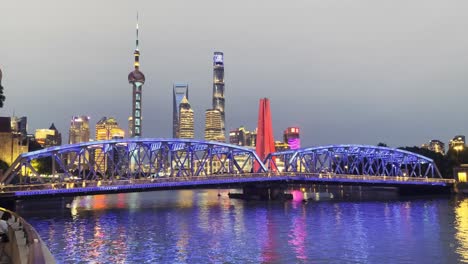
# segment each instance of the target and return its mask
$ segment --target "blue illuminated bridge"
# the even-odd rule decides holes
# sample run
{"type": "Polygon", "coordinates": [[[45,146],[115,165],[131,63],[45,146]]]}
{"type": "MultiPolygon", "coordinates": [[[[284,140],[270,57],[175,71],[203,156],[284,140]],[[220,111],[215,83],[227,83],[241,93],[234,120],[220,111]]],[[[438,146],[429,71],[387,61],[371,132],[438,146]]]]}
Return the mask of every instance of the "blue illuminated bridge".
{"type": "Polygon", "coordinates": [[[302,183],[389,186],[419,188],[452,188],[454,181],[442,178],[432,159],[413,153],[393,148],[359,145],[335,145],[315,147],[272,153],[265,160],[261,161],[253,149],[223,143],[194,140],[150,138],[124,139],[92,142],[54,147],[32,152],[21,154],[0,179],[0,198],[21,199],[38,197],[87,195],[92,194],[170,189],[244,186],[250,184],[302,183]],[[49,174],[40,174],[44,167],[48,168],[49,174]]]}

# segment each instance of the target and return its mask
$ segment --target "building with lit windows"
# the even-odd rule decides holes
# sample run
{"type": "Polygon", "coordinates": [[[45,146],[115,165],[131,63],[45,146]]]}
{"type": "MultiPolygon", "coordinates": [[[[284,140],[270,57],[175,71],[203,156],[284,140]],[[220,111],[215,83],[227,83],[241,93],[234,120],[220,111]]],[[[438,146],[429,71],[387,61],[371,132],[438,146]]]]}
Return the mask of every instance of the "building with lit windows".
{"type": "Polygon", "coordinates": [[[295,150],[293,149],[298,149],[301,147],[300,140],[300,131],[299,127],[288,127],[284,132],[283,136],[284,138],[284,142],[288,144],[289,148],[290,149],[295,150]]]}
{"type": "MultiPolygon", "coordinates": [[[[97,122],[95,130],[95,137],[96,141],[124,138],[125,134],[124,129],[120,128],[115,118],[111,117],[107,118],[108,117],[103,117],[97,122]]],[[[100,171],[106,171],[107,167],[107,163],[101,149],[96,149],[94,155],[95,163],[97,167],[100,171]]]]}
{"type": "Polygon", "coordinates": [[[213,109],[218,110],[220,113],[221,119],[220,124],[221,128],[221,132],[224,136],[222,137],[225,138],[225,98],[224,93],[225,89],[224,76],[224,56],[223,52],[214,52],[213,63],[213,109]]]}
{"type": "Polygon", "coordinates": [[[19,118],[17,117],[11,117],[11,128],[14,133],[20,134],[23,139],[26,139],[27,137],[27,117],[24,116],[19,118]]]}
{"type": "MultiPolygon", "coordinates": [[[[11,125],[11,117],[0,117],[0,159],[10,165],[14,162],[19,155],[23,153],[28,152],[28,141],[23,140],[20,134],[12,130],[11,125]]],[[[0,175],[2,175],[2,172],[0,172],[0,175]]]]}
{"type": "Polygon", "coordinates": [[[69,131],[69,138],[68,143],[71,144],[75,144],[83,142],[88,142],[90,139],[90,132],[89,123],[90,117],[88,116],[73,116],[71,120],[69,131]]]}
{"type": "Polygon", "coordinates": [[[459,151],[464,149],[465,147],[465,136],[463,135],[456,135],[451,141],[450,139],[449,145],[449,149],[459,151]]]}
{"type": "Polygon", "coordinates": [[[232,144],[242,146],[255,147],[256,139],[256,134],[257,136],[256,130],[254,131],[249,131],[247,130],[242,126],[234,130],[231,130],[229,134],[229,140],[230,144],[232,144]]]}
{"type": "Polygon", "coordinates": [[[134,70],[128,76],[128,80],[132,87],[132,111],[131,120],[132,124],[129,128],[131,138],[132,137],[140,137],[142,134],[142,88],[145,81],[145,76],[140,70],[140,62],[139,58],[140,56],[138,34],[138,17],[137,15],[136,34],[136,48],[134,52],[134,70]]]}
{"type": "Polygon", "coordinates": [[[61,133],[59,133],[54,124],[53,122],[49,128],[50,129],[36,129],[35,134],[35,139],[41,146],[45,148],[55,146],[60,146],[61,144],[61,133]]]}
{"type": "Polygon", "coordinates": [[[181,102],[184,97],[188,100],[189,96],[188,95],[188,84],[174,84],[173,87],[173,128],[172,137],[175,138],[179,138],[178,132],[179,126],[179,111],[181,102]]]}
{"type": "Polygon", "coordinates": [[[179,119],[178,130],[177,134],[179,138],[192,139],[194,138],[194,112],[191,107],[189,102],[186,97],[183,97],[182,101],[180,102],[179,109],[179,119]]]}
{"type": "Polygon", "coordinates": [[[439,153],[443,155],[445,154],[445,144],[439,140],[431,140],[428,145],[428,149],[437,153],[439,153]]]}
{"type": "Polygon", "coordinates": [[[208,109],[205,113],[205,140],[212,141],[226,142],[225,141],[225,137],[223,133],[222,132],[222,127],[221,114],[219,110],[213,109],[208,109]]]}

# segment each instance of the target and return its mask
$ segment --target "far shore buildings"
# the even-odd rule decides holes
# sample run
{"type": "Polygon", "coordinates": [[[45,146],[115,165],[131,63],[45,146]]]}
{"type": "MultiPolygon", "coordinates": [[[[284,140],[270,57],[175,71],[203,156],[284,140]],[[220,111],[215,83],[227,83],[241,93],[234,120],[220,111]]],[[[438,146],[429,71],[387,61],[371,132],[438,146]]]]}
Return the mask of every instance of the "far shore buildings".
{"type": "Polygon", "coordinates": [[[222,118],[221,113],[219,110],[213,109],[208,109],[205,113],[205,140],[210,141],[214,141],[225,142],[225,136],[223,133],[222,124],[222,118]]]}
{"type": "Polygon", "coordinates": [[[179,108],[179,117],[178,119],[179,123],[177,129],[178,129],[177,134],[176,132],[178,138],[189,139],[193,139],[194,137],[194,111],[193,111],[189,102],[185,96],[184,96],[180,103],[179,108]]]}
{"type": "MultiPolygon", "coordinates": [[[[125,134],[124,129],[120,128],[115,118],[111,117],[107,118],[108,117],[103,117],[97,122],[95,130],[96,133],[95,136],[96,141],[115,139],[120,139],[124,138],[125,134]]],[[[94,155],[95,164],[97,169],[101,172],[105,172],[107,168],[107,162],[105,153],[103,153],[101,149],[96,149],[94,155]]]]}
{"type": "Polygon", "coordinates": [[[10,165],[14,162],[19,155],[23,153],[28,152],[28,142],[25,137],[23,137],[21,132],[16,129],[12,128],[12,117],[0,117],[0,159],[10,165]]]}
{"type": "Polygon", "coordinates": [[[47,129],[36,129],[35,134],[35,139],[41,146],[45,148],[55,146],[60,146],[62,143],[62,139],[61,135],[55,126],[53,122],[50,127],[47,129]]]}

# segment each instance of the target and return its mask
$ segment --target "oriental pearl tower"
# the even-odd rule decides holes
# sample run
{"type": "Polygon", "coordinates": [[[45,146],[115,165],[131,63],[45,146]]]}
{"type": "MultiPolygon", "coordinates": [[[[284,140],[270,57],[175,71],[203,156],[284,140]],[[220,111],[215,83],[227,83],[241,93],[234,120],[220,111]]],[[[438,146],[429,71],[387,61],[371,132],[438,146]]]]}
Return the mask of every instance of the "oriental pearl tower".
{"type": "Polygon", "coordinates": [[[131,137],[140,137],[142,133],[142,87],[145,81],[145,77],[143,73],[139,70],[140,66],[139,60],[140,54],[139,48],[138,31],[138,15],[137,13],[136,34],[136,48],[134,52],[134,69],[128,76],[128,80],[132,87],[133,90],[132,95],[133,95],[132,102],[132,114],[130,124],[129,132],[131,137]]]}

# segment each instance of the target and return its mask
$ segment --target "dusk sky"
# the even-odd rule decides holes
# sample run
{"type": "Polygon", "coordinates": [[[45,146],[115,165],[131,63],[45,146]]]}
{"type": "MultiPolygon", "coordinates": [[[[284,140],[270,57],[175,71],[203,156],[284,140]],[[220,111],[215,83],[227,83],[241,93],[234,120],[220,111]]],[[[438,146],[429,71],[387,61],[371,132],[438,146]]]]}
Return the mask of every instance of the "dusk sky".
{"type": "Polygon", "coordinates": [[[3,1],[0,6],[0,66],[2,70],[6,99],[4,108],[0,109],[0,116],[28,116],[30,134],[37,128],[48,128],[53,121],[62,134],[63,142],[67,142],[70,119],[75,115],[90,115],[92,124],[91,138],[94,138],[94,124],[103,116],[115,116],[123,129],[128,130],[127,119],[131,112],[131,86],[127,80],[128,73],[132,71],[136,12],[140,13],[140,35],[141,69],[147,77],[143,90],[143,137],[170,137],[172,133],[172,86],[174,82],[189,82],[190,102],[195,113],[196,137],[203,138],[204,111],[212,106],[212,59],[214,50],[225,53],[226,130],[244,125],[249,131],[256,127],[259,98],[270,97],[275,138],[280,141],[283,130],[289,126],[300,126],[302,146],[349,143],[374,145],[382,141],[393,147],[419,145],[438,138],[447,144],[449,139],[458,134],[468,134],[467,104],[468,92],[468,1],[404,0],[383,1],[369,0],[295,0],[291,1],[267,0],[129,1],[3,1]]]}

